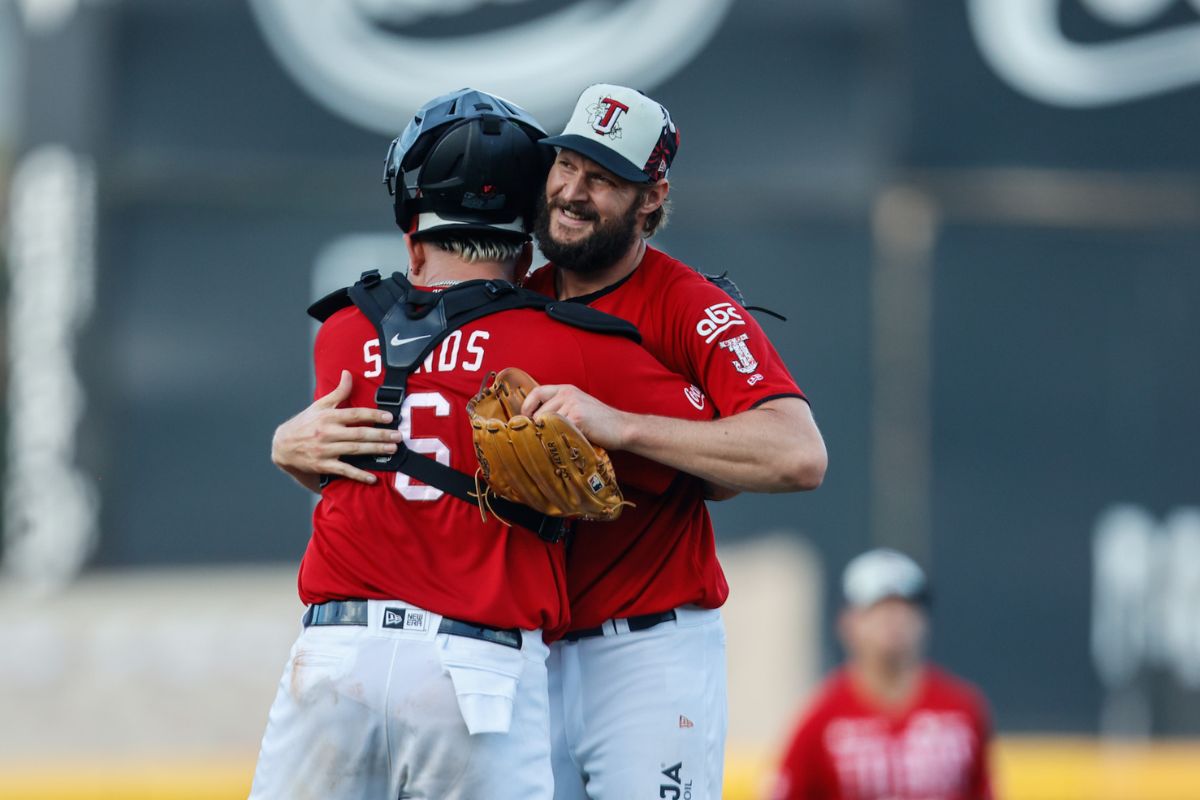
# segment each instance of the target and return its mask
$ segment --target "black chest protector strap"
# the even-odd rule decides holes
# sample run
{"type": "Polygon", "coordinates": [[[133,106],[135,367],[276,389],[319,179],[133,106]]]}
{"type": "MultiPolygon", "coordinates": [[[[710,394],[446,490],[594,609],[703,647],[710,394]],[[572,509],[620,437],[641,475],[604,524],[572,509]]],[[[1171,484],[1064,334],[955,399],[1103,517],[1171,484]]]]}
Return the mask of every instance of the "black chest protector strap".
{"type": "Polygon", "coordinates": [[[728,275],[728,270],[718,275],[702,272],[698,273],[707,280],[720,288],[746,310],[763,312],[782,321],[787,322],[787,317],[764,307],[747,305],[740,289],[728,275]]]}
{"type": "MultiPolygon", "coordinates": [[[[398,429],[410,374],[455,330],[477,319],[506,310],[535,308],[566,324],[593,331],[624,336],[640,343],[640,335],[633,324],[576,304],[560,303],[500,280],[478,280],[465,282],[439,293],[417,290],[399,272],[384,280],[377,271],[366,272],[354,286],[339,290],[311,306],[308,313],[321,321],[353,303],[375,326],[384,356],[383,380],[374,397],[379,408],[391,412],[394,422],[379,427],[398,429]]],[[[341,459],[358,468],[377,471],[400,471],[473,505],[476,501],[476,478],[413,451],[401,442],[392,456],[345,456],[341,459]]],[[[542,539],[553,542],[564,539],[571,522],[498,497],[488,500],[498,515],[537,534],[542,539]]]]}

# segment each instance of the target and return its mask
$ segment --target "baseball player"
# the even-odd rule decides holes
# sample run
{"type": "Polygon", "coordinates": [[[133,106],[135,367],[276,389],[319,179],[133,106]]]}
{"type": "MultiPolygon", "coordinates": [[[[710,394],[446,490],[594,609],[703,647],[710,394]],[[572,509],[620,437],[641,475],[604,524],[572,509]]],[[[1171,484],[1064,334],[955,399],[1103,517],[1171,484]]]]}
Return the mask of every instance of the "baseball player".
{"type": "MultiPolygon", "coordinates": [[[[528,397],[523,411],[552,410],[567,416],[593,439],[673,465],[727,490],[784,491],[815,488],[822,479],[827,457],[804,396],[757,323],[733,297],[689,267],[645,243],[661,220],[669,189],[668,176],[680,136],[665,107],[626,87],[602,84],[584,90],[563,133],[542,143],[557,148],[534,231],[539,245],[552,263],[530,275],[525,285],[550,295],[600,309],[638,325],[645,345],[659,360],[701,387],[721,419],[696,425],[614,411],[579,387],[543,386],[528,397]]],[[[695,482],[680,481],[665,495],[628,494],[638,505],[601,539],[585,534],[586,524],[568,558],[568,585],[572,607],[571,631],[551,649],[551,697],[557,798],[607,800],[637,796],[709,798],[720,797],[726,720],[724,633],[718,609],[728,595],[701,489],[695,482]]]]}
{"type": "Polygon", "coordinates": [[[827,679],[796,728],[775,779],[772,800],[992,800],[988,761],[990,725],[985,701],[978,689],[923,661],[922,651],[927,627],[928,590],[924,573],[910,558],[894,550],[878,548],[852,559],[843,574],[844,607],[837,627],[848,656],[846,664],[827,679]]]}
{"type": "MultiPolygon", "coordinates": [[[[408,233],[409,279],[366,274],[361,282],[314,305],[310,312],[323,319],[314,350],[318,397],[341,390],[358,409],[346,420],[354,428],[373,423],[397,429],[366,427],[379,458],[358,463],[370,480],[331,480],[322,489],[297,584],[307,610],[271,709],[250,796],[254,798],[551,798],[552,787],[545,643],[568,626],[563,541],[531,524],[484,520],[474,500],[457,495],[445,472],[473,474],[477,466],[465,406],[489,373],[516,365],[542,380],[575,384],[634,411],[703,419],[712,417],[703,394],[656,362],[616,321],[601,314],[557,313],[551,304],[508,283],[531,256],[524,222],[544,179],[546,162],[536,142],[545,134],[523,110],[485,93],[462,89],[423,106],[390,151],[388,176],[396,181],[396,219],[408,233]]],[[[652,495],[676,481],[676,471],[631,457],[618,467],[625,484],[652,495]]],[[[312,488],[311,476],[296,472],[297,479],[312,488]]]]}
{"type": "MultiPolygon", "coordinates": [[[[619,411],[580,385],[546,383],[531,394],[522,410],[561,412],[601,446],[636,453],[685,472],[663,493],[627,487],[626,496],[637,505],[612,524],[581,523],[567,560],[572,624],[564,639],[551,645],[550,670],[556,799],[618,800],[641,796],[698,800],[721,797],[726,720],[724,629],[718,612],[729,591],[718,560],[704,496],[728,496],[739,491],[792,491],[816,488],[824,477],[826,453],[806,400],[758,324],[733,297],[689,267],[645,243],[665,217],[669,169],[679,146],[678,131],[664,107],[635,90],[603,83],[584,90],[562,135],[542,142],[556,154],[540,204],[535,236],[552,263],[530,274],[525,285],[549,296],[600,309],[637,325],[645,347],[663,363],[698,387],[694,402],[719,414],[718,421],[691,422],[619,411]]],[[[349,449],[371,447],[322,406],[280,427],[274,442],[276,464],[309,473],[349,449]]]]}

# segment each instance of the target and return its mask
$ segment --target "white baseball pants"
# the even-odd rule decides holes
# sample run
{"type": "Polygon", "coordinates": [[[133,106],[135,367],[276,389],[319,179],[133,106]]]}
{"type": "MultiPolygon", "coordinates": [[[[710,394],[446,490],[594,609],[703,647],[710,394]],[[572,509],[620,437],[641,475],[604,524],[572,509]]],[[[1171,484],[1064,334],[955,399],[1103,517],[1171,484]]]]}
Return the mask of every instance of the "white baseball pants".
{"type": "Polygon", "coordinates": [[[717,800],[721,797],[727,717],[725,630],[718,609],[676,608],[676,620],[663,622],[647,630],[631,632],[624,620],[610,620],[602,626],[605,635],[553,643],[549,661],[550,709],[556,800],[627,800],[644,797],[671,800],[717,800]]]}
{"type": "Polygon", "coordinates": [[[368,625],[315,626],[304,629],[292,649],[269,716],[250,796],[251,800],[343,800],[419,798],[445,800],[550,800],[552,793],[546,661],[548,651],[539,631],[524,631],[521,649],[437,631],[442,618],[399,601],[368,601],[368,625]],[[404,609],[404,630],[394,627],[397,608],[404,609]],[[384,628],[385,612],[393,627],[384,628]]]}

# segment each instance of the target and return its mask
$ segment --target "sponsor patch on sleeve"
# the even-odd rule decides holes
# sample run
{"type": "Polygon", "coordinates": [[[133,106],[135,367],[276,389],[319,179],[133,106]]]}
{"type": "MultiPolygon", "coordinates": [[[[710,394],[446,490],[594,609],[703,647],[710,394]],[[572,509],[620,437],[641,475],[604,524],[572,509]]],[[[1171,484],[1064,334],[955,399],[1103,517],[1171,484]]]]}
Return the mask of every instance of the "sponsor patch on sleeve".
{"type": "Polygon", "coordinates": [[[705,339],[706,343],[710,344],[720,335],[735,326],[742,326],[746,324],[740,313],[732,303],[722,302],[711,306],[705,309],[703,316],[696,326],[696,332],[705,339]]]}

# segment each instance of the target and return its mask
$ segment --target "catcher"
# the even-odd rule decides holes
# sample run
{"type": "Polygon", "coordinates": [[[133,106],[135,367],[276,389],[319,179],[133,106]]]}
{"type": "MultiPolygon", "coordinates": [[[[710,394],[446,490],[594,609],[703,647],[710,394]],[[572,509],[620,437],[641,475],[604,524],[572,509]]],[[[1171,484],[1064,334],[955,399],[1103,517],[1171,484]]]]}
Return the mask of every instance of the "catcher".
{"type": "Polygon", "coordinates": [[[552,640],[568,627],[564,545],[573,517],[610,520],[624,505],[613,475],[644,492],[665,492],[679,473],[633,456],[596,450],[562,417],[513,414],[536,383],[573,384],[625,411],[707,420],[711,405],[684,379],[670,373],[637,344],[637,329],[579,304],[557,303],[518,289],[510,282],[532,259],[526,223],[548,169],[540,126],[520,108],[492,95],[464,89],[424,105],[389,152],[386,177],[394,184],[396,221],[406,233],[409,276],[366,273],[359,282],[316,303],[309,312],[322,321],[314,352],[317,400],[300,418],[345,401],[358,408],[349,421],[371,431],[372,442],[356,442],[325,480],[289,470],[300,483],[321,493],[297,583],[306,611],[266,725],[251,798],[324,797],[552,798],[546,638],[552,640]]]}

